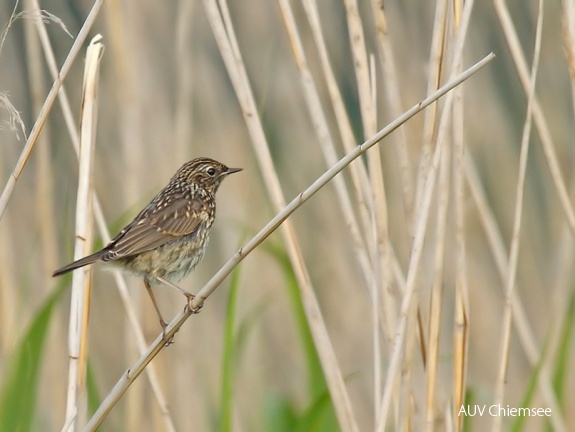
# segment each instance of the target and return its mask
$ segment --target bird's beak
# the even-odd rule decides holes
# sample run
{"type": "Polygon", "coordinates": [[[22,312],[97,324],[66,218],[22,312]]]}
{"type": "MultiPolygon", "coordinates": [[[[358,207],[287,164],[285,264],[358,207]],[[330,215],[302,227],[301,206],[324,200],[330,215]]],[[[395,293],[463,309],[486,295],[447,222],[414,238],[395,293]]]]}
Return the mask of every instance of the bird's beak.
{"type": "Polygon", "coordinates": [[[235,173],[244,170],[241,168],[228,168],[225,174],[227,175],[235,173]]]}

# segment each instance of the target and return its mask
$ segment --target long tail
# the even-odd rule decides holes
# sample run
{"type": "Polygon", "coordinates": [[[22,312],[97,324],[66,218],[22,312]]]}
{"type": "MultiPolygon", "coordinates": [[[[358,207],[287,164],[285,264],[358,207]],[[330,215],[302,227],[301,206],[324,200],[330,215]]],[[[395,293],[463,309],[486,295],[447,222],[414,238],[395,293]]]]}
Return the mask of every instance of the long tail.
{"type": "Polygon", "coordinates": [[[73,262],[55,271],[52,276],[55,277],[62,275],[73,270],[93,263],[99,260],[101,256],[103,251],[100,251],[93,254],[73,262]]]}

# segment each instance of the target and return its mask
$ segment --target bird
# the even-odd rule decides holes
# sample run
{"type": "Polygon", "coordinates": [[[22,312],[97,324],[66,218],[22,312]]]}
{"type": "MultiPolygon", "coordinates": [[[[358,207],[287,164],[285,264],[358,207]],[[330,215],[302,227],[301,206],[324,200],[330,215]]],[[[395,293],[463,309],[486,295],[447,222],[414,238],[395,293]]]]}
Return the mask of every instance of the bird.
{"type": "Polygon", "coordinates": [[[186,162],[173,176],[169,182],[141,212],[102,249],[90,255],[73,262],[55,271],[53,277],[59,276],[79,268],[98,262],[109,262],[117,265],[127,272],[143,278],[144,284],[152,302],[165,335],[167,324],[163,318],[151,287],[164,284],[177,290],[185,296],[189,305],[195,296],[175,284],[190,273],[202,259],[205,253],[216,212],[215,195],[221,183],[228,175],[241,171],[243,168],[231,168],[213,159],[202,157],[186,162]]]}

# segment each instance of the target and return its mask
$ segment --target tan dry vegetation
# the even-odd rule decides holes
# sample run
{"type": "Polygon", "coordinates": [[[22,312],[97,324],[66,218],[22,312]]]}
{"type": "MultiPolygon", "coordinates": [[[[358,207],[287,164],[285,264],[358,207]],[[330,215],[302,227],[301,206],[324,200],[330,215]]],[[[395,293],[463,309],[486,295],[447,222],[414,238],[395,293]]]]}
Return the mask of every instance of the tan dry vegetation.
{"type": "MultiPolygon", "coordinates": [[[[544,2],[539,57],[536,56],[539,2],[475,2],[462,50],[457,45],[457,31],[465,27],[467,10],[460,1],[385,1],[386,35],[378,34],[372,1],[357,1],[361,21],[353,21],[353,1],[285,1],[201,2],[150,2],[109,0],[104,3],[64,82],[74,126],[79,126],[86,45],[99,32],[105,49],[100,63],[93,185],[112,235],[158,192],[181,164],[197,156],[209,156],[245,170],[224,183],[218,195],[218,214],[206,258],[181,286],[196,293],[236,251],[279,211],[282,200],[273,187],[275,178],[288,202],[352,149],[436,89],[433,78],[441,63],[440,85],[493,51],[498,57],[447,96],[384,139],[290,217],[291,232],[284,226],[240,264],[235,330],[244,329],[233,362],[231,431],[295,430],[295,424],[270,422],[272,403],[291,405],[300,420],[321,395],[312,394],[304,341],[284,266],[290,256],[304,296],[314,294],[326,326],[311,324],[334,406],[319,430],[328,430],[336,418],[342,431],[461,430],[458,388],[469,392],[469,404],[493,404],[553,408],[551,418],[526,418],[523,430],[574,429],[573,335],[561,340],[561,332],[573,322],[572,270],[575,228],[569,195],[573,189],[573,82],[575,66],[575,18],[573,2],[544,2]],[[229,15],[250,87],[241,81],[241,69],[224,61],[225,49],[215,39],[217,19],[206,12],[211,8],[229,15]],[[522,136],[527,127],[529,147],[520,219],[515,219],[522,136]],[[427,195],[424,186],[430,158],[438,145],[442,150],[435,181],[427,195]],[[316,6],[326,49],[314,37],[308,16],[316,6]],[[531,62],[538,63],[534,96],[529,103],[531,62]],[[568,365],[559,378],[564,390],[552,390],[560,360],[568,365]],[[413,244],[424,239],[419,263],[413,244]],[[430,203],[427,225],[422,224],[426,198],[430,203]],[[250,88],[256,111],[245,116],[249,103],[250,88]],[[422,362],[420,335],[426,348],[426,364],[422,362]],[[349,31],[360,27],[363,33],[350,38],[349,31]],[[535,114],[529,130],[527,107],[535,114]],[[334,353],[320,341],[327,336],[334,353]],[[304,261],[295,266],[298,248],[304,261]],[[514,27],[505,20],[507,6],[514,27]],[[274,165],[266,166],[268,150],[274,165]],[[285,29],[295,23],[295,34],[285,29]]],[[[61,98],[55,104],[12,192],[6,188],[27,139],[3,122],[0,131],[0,187],[3,191],[0,213],[0,365],[7,365],[39,308],[62,281],[49,277],[54,269],[72,260],[78,165],[61,98]]],[[[164,349],[112,409],[101,430],[222,430],[222,383],[230,281],[229,277],[177,333],[174,345],[164,349]]],[[[54,80],[46,61],[50,48],[60,69],[74,42],[56,22],[40,23],[33,1],[5,2],[0,6],[0,27],[7,26],[12,13],[28,12],[8,27],[0,51],[0,90],[20,113],[28,136],[54,80]]],[[[90,308],[88,358],[102,400],[141,355],[112,273],[96,266],[90,308]]],[[[42,355],[32,430],[60,430],[67,420],[69,288],[57,302],[42,355]]],[[[139,280],[127,277],[130,304],[149,344],[160,334],[155,314],[139,280]]],[[[94,3],[54,1],[40,4],[61,21],[76,39],[94,3]]],[[[475,430],[509,430],[516,419],[485,416],[466,419],[475,430]]],[[[181,315],[183,299],[169,289],[156,294],[167,317],[181,315]]],[[[89,417],[73,420],[78,431],[89,417]]],[[[0,121],[11,118],[7,110],[0,109],[0,121]]],[[[98,229],[94,229],[97,246],[103,242],[98,229]]]]}

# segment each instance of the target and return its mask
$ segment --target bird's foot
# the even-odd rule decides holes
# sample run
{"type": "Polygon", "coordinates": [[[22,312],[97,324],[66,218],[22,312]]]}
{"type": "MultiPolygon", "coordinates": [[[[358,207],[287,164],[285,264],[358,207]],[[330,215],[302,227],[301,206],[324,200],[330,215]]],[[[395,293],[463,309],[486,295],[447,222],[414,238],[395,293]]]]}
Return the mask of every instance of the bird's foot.
{"type": "Polygon", "coordinates": [[[174,337],[172,334],[172,336],[168,338],[166,334],[166,330],[168,325],[163,319],[160,319],[160,326],[161,324],[163,330],[162,333],[162,339],[163,339],[165,343],[164,346],[167,347],[173,344],[174,337]]]}
{"type": "Polygon", "coordinates": [[[203,301],[199,306],[193,307],[193,301],[195,298],[195,296],[191,294],[185,294],[187,301],[187,303],[184,309],[184,313],[185,312],[191,311],[192,314],[196,314],[200,312],[200,311],[203,307],[203,301]]]}

